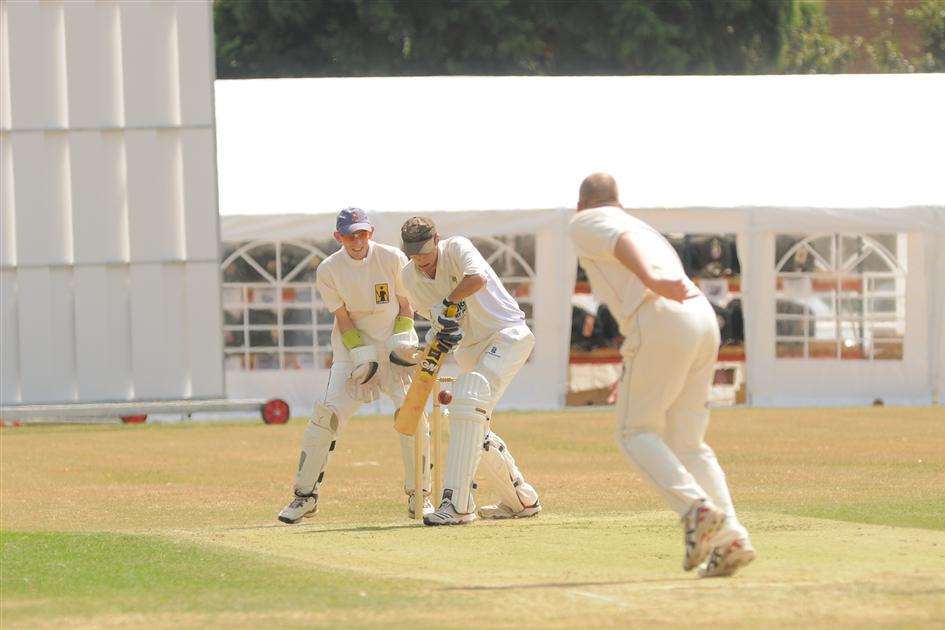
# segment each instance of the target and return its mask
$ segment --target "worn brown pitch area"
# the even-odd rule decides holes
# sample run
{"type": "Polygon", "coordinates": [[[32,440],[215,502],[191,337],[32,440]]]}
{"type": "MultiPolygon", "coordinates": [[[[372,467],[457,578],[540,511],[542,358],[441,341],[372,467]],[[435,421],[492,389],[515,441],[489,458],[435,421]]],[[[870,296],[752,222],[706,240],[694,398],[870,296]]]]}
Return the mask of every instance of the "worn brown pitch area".
{"type": "MultiPolygon", "coordinates": [[[[156,426],[28,427],[2,429],[2,527],[8,529],[45,530],[142,530],[187,527],[234,527],[276,523],[274,517],[289,497],[303,421],[281,426],[248,424],[156,426]]],[[[733,409],[715,411],[708,438],[727,473],[737,505],[742,509],[770,510],[871,522],[857,515],[873,505],[889,518],[906,519],[899,524],[945,529],[945,415],[939,407],[793,410],[733,409]]],[[[613,420],[610,411],[570,411],[553,413],[499,414],[494,427],[506,440],[528,478],[539,488],[547,511],[594,513],[663,509],[660,499],[625,462],[612,440],[613,420]]],[[[401,518],[404,510],[399,444],[389,418],[354,418],[344,430],[328,469],[320,503],[319,522],[353,523],[401,518]]]]}
{"type": "MultiPolygon", "coordinates": [[[[4,530],[38,531],[147,532],[157,535],[135,539],[182,541],[199,549],[245,554],[247,568],[260,562],[324,578],[319,600],[294,596],[291,605],[210,592],[211,610],[180,605],[147,588],[130,591],[138,605],[74,593],[57,608],[27,595],[2,602],[8,620],[15,612],[23,624],[166,626],[346,625],[469,627],[471,621],[489,627],[609,627],[691,623],[746,627],[930,626],[945,617],[945,493],[945,419],[940,409],[867,409],[831,410],[719,410],[708,436],[729,476],[735,499],[761,558],[733,580],[700,580],[680,570],[681,540],[675,517],[628,466],[614,443],[611,413],[592,411],[498,415],[495,428],[505,438],[525,472],[541,493],[545,511],[538,518],[454,528],[423,528],[405,518],[399,446],[390,418],[353,419],[342,435],[328,471],[317,517],[289,528],[274,519],[288,498],[304,422],[274,427],[255,424],[85,427],[28,427],[2,430],[1,524],[4,530]],[[366,594],[348,593],[349,600],[324,598],[341,580],[362,584],[366,594]],[[427,606],[397,605],[400,593],[427,601],[427,606]],[[366,608],[358,603],[383,594],[388,602],[366,608]]],[[[42,584],[44,575],[26,575],[42,584]]]]}

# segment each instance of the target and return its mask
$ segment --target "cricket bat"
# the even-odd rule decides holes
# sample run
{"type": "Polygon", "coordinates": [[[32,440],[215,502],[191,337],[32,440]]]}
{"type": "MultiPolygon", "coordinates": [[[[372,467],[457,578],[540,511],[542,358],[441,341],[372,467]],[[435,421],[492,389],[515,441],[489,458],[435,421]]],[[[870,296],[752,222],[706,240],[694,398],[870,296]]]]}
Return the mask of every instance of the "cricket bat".
{"type": "Polygon", "coordinates": [[[441,351],[438,340],[433,339],[424,350],[403,403],[396,415],[394,425],[395,430],[401,434],[411,436],[415,434],[428,399],[436,381],[437,376],[446,354],[441,351]]]}

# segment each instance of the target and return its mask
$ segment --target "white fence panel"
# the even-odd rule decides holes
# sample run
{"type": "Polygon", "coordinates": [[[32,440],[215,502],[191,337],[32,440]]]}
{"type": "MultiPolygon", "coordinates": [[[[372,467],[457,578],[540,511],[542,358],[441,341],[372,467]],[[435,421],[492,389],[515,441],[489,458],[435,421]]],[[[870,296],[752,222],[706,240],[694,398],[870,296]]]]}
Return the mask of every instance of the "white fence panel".
{"type": "Polygon", "coordinates": [[[186,298],[187,311],[186,316],[186,335],[188,339],[188,357],[191,386],[191,395],[195,397],[207,397],[216,395],[224,389],[222,362],[222,320],[218,297],[219,293],[220,273],[219,264],[215,261],[204,263],[188,263],[186,271],[187,275],[186,298]]]}
{"type": "Polygon", "coordinates": [[[183,206],[188,210],[184,216],[185,223],[186,257],[191,260],[216,261],[219,255],[218,216],[216,212],[216,185],[214,136],[212,129],[184,129],[180,133],[182,168],[183,206]]]}
{"type": "Polygon", "coordinates": [[[189,387],[185,352],[184,323],[184,288],[183,266],[179,264],[134,264],[130,269],[131,300],[132,365],[135,397],[140,398],[175,398],[187,396],[189,387]]]}
{"type": "Polygon", "coordinates": [[[16,264],[16,232],[13,163],[11,134],[3,131],[0,135],[0,265],[7,266],[12,266],[16,264]]]}
{"type": "Polygon", "coordinates": [[[125,199],[123,138],[121,132],[82,131],[70,134],[70,150],[72,197],[75,261],[81,263],[125,262],[128,258],[127,243],[127,218],[125,210],[125,199]]]}
{"type": "Polygon", "coordinates": [[[67,124],[66,109],[63,18],[60,4],[33,1],[19,2],[4,2],[7,18],[10,109],[11,128],[38,128],[63,127],[67,124]]]}
{"type": "Polygon", "coordinates": [[[21,392],[24,400],[40,402],[64,401],[68,395],[65,384],[53,382],[49,374],[49,368],[54,358],[53,338],[51,334],[53,326],[52,318],[51,273],[49,268],[28,268],[19,270],[17,278],[18,310],[17,314],[19,347],[24,350],[20,355],[21,392]]]}
{"type": "Polygon", "coordinates": [[[183,258],[182,227],[180,223],[180,207],[179,154],[177,150],[177,131],[128,130],[125,137],[126,143],[130,245],[131,262],[151,262],[183,258]]]}
{"type": "Polygon", "coordinates": [[[120,43],[117,4],[107,5],[90,0],[71,0],[63,5],[65,26],[66,63],[68,75],[68,95],[69,123],[71,128],[106,127],[116,127],[122,125],[122,112],[120,43]]]}
{"type": "Polygon", "coordinates": [[[172,4],[163,2],[127,2],[120,5],[123,92],[125,109],[124,116],[126,126],[163,126],[176,124],[179,119],[179,92],[176,67],[176,46],[174,41],[175,19],[175,8],[172,4]]]}
{"type": "Polygon", "coordinates": [[[128,268],[124,266],[114,267],[98,265],[78,267],[75,272],[76,354],[78,393],[79,399],[87,401],[104,400],[124,400],[131,397],[131,359],[128,290],[128,268]]]}
{"type": "Polygon", "coordinates": [[[14,191],[14,208],[18,210],[15,217],[17,262],[21,265],[42,264],[67,264],[72,262],[71,216],[69,199],[68,146],[65,133],[14,133],[10,136],[12,151],[12,166],[15,178],[14,191]]]}
{"type": "Polygon", "coordinates": [[[197,3],[186,0],[179,0],[176,6],[178,59],[179,63],[180,97],[180,122],[184,125],[210,125],[212,120],[212,103],[211,96],[215,70],[212,65],[214,56],[208,53],[208,34],[212,32],[212,8],[209,3],[197,3]]]}
{"type": "Polygon", "coordinates": [[[9,43],[7,9],[7,3],[0,1],[0,129],[9,129],[11,126],[10,111],[11,107],[10,92],[9,59],[9,43]]]}
{"type": "Polygon", "coordinates": [[[20,379],[19,358],[18,319],[17,280],[17,271],[13,269],[0,269],[0,342],[2,346],[0,353],[0,398],[3,404],[20,402],[19,386],[20,379]]]}

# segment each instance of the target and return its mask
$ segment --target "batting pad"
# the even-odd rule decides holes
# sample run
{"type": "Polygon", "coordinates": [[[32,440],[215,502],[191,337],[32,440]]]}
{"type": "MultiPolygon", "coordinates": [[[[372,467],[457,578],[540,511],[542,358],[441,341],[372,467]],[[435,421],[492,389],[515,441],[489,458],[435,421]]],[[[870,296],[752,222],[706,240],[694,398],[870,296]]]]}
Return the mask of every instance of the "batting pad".
{"type": "Polygon", "coordinates": [[[478,472],[482,479],[488,481],[499,493],[500,502],[510,508],[515,513],[534,505],[538,502],[538,495],[534,488],[525,482],[524,477],[518,468],[513,457],[504,441],[493,432],[489,432],[485,439],[478,472]]]}
{"type": "Polygon", "coordinates": [[[475,504],[472,494],[473,477],[478,466],[482,452],[482,447],[487,431],[487,414],[486,409],[491,397],[491,388],[488,381],[483,375],[476,372],[469,372],[458,377],[453,388],[454,401],[450,410],[450,436],[444,480],[444,496],[449,489],[452,493],[451,501],[455,509],[461,513],[472,513],[475,509],[475,504]]]}
{"type": "MultiPolygon", "coordinates": [[[[399,434],[402,458],[404,466],[405,478],[404,488],[408,495],[414,492],[415,481],[415,463],[414,452],[415,436],[407,436],[399,434]]],[[[421,417],[417,432],[422,431],[425,436],[423,443],[424,450],[423,455],[423,495],[429,495],[432,490],[432,480],[430,464],[430,443],[429,426],[427,414],[425,412],[421,417]]]]}
{"type": "Polygon", "coordinates": [[[303,435],[301,451],[294,486],[296,495],[304,496],[317,494],[318,485],[323,481],[325,468],[331,451],[335,449],[335,437],[339,426],[338,418],[334,411],[325,405],[318,403],[315,408],[315,414],[309,422],[303,435]]]}

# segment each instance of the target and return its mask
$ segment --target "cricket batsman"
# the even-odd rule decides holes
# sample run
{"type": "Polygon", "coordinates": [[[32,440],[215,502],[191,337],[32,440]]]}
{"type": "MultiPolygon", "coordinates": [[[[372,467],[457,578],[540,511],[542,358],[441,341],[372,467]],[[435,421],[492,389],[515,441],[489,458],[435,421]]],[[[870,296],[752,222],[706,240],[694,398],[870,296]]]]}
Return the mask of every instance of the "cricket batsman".
{"type": "Polygon", "coordinates": [[[491,482],[499,494],[499,503],[478,509],[481,518],[521,518],[539,514],[541,507],[536,490],[526,482],[505,442],[489,428],[494,408],[511,381],[527,360],[534,345],[534,336],[525,323],[525,316],[494,271],[470,241],[463,237],[440,238],[432,221],[422,217],[413,217],[405,222],[401,231],[403,252],[411,258],[403,271],[404,284],[412,306],[432,323],[427,342],[435,337],[444,353],[452,352],[462,372],[453,385],[453,400],[450,406],[450,433],[441,501],[437,510],[424,516],[424,525],[454,525],[472,522],[477,514],[474,498],[476,472],[491,482]]]}
{"type": "Polygon", "coordinates": [[[628,214],[619,203],[616,181],[610,175],[599,173],[588,176],[580,186],[577,212],[570,222],[569,234],[596,296],[610,308],[625,339],[621,352],[625,363],[616,405],[618,443],[628,458],[661,493],[681,518],[685,533],[684,570],[700,566],[701,577],[730,576],[754,559],[755,553],[746,530],[738,520],[722,468],[704,438],[709,419],[708,396],[713,378],[720,336],[717,320],[709,302],[685,274],[681,261],[670,243],[652,227],[628,214]]]}
{"type": "MultiPolygon", "coordinates": [[[[382,391],[399,408],[410,385],[409,359],[416,355],[418,340],[413,323],[413,312],[402,282],[402,269],[409,261],[397,248],[372,241],[374,228],[363,209],[345,208],[337,217],[334,237],[343,247],[325,259],[317,268],[316,287],[327,309],[333,313],[334,321],[331,339],[333,356],[326,392],[315,408],[304,434],[294,484],[294,498],[277,516],[281,522],[293,524],[316,513],[318,495],[330,455],[346,422],[363,404],[376,400],[382,391]]],[[[430,468],[425,466],[421,502],[414,486],[414,437],[400,435],[408,514],[412,518],[418,503],[425,512],[434,510],[428,498],[430,491],[430,468]]],[[[429,430],[425,417],[418,430],[429,430]]],[[[427,451],[423,460],[429,462],[427,451]]]]}

